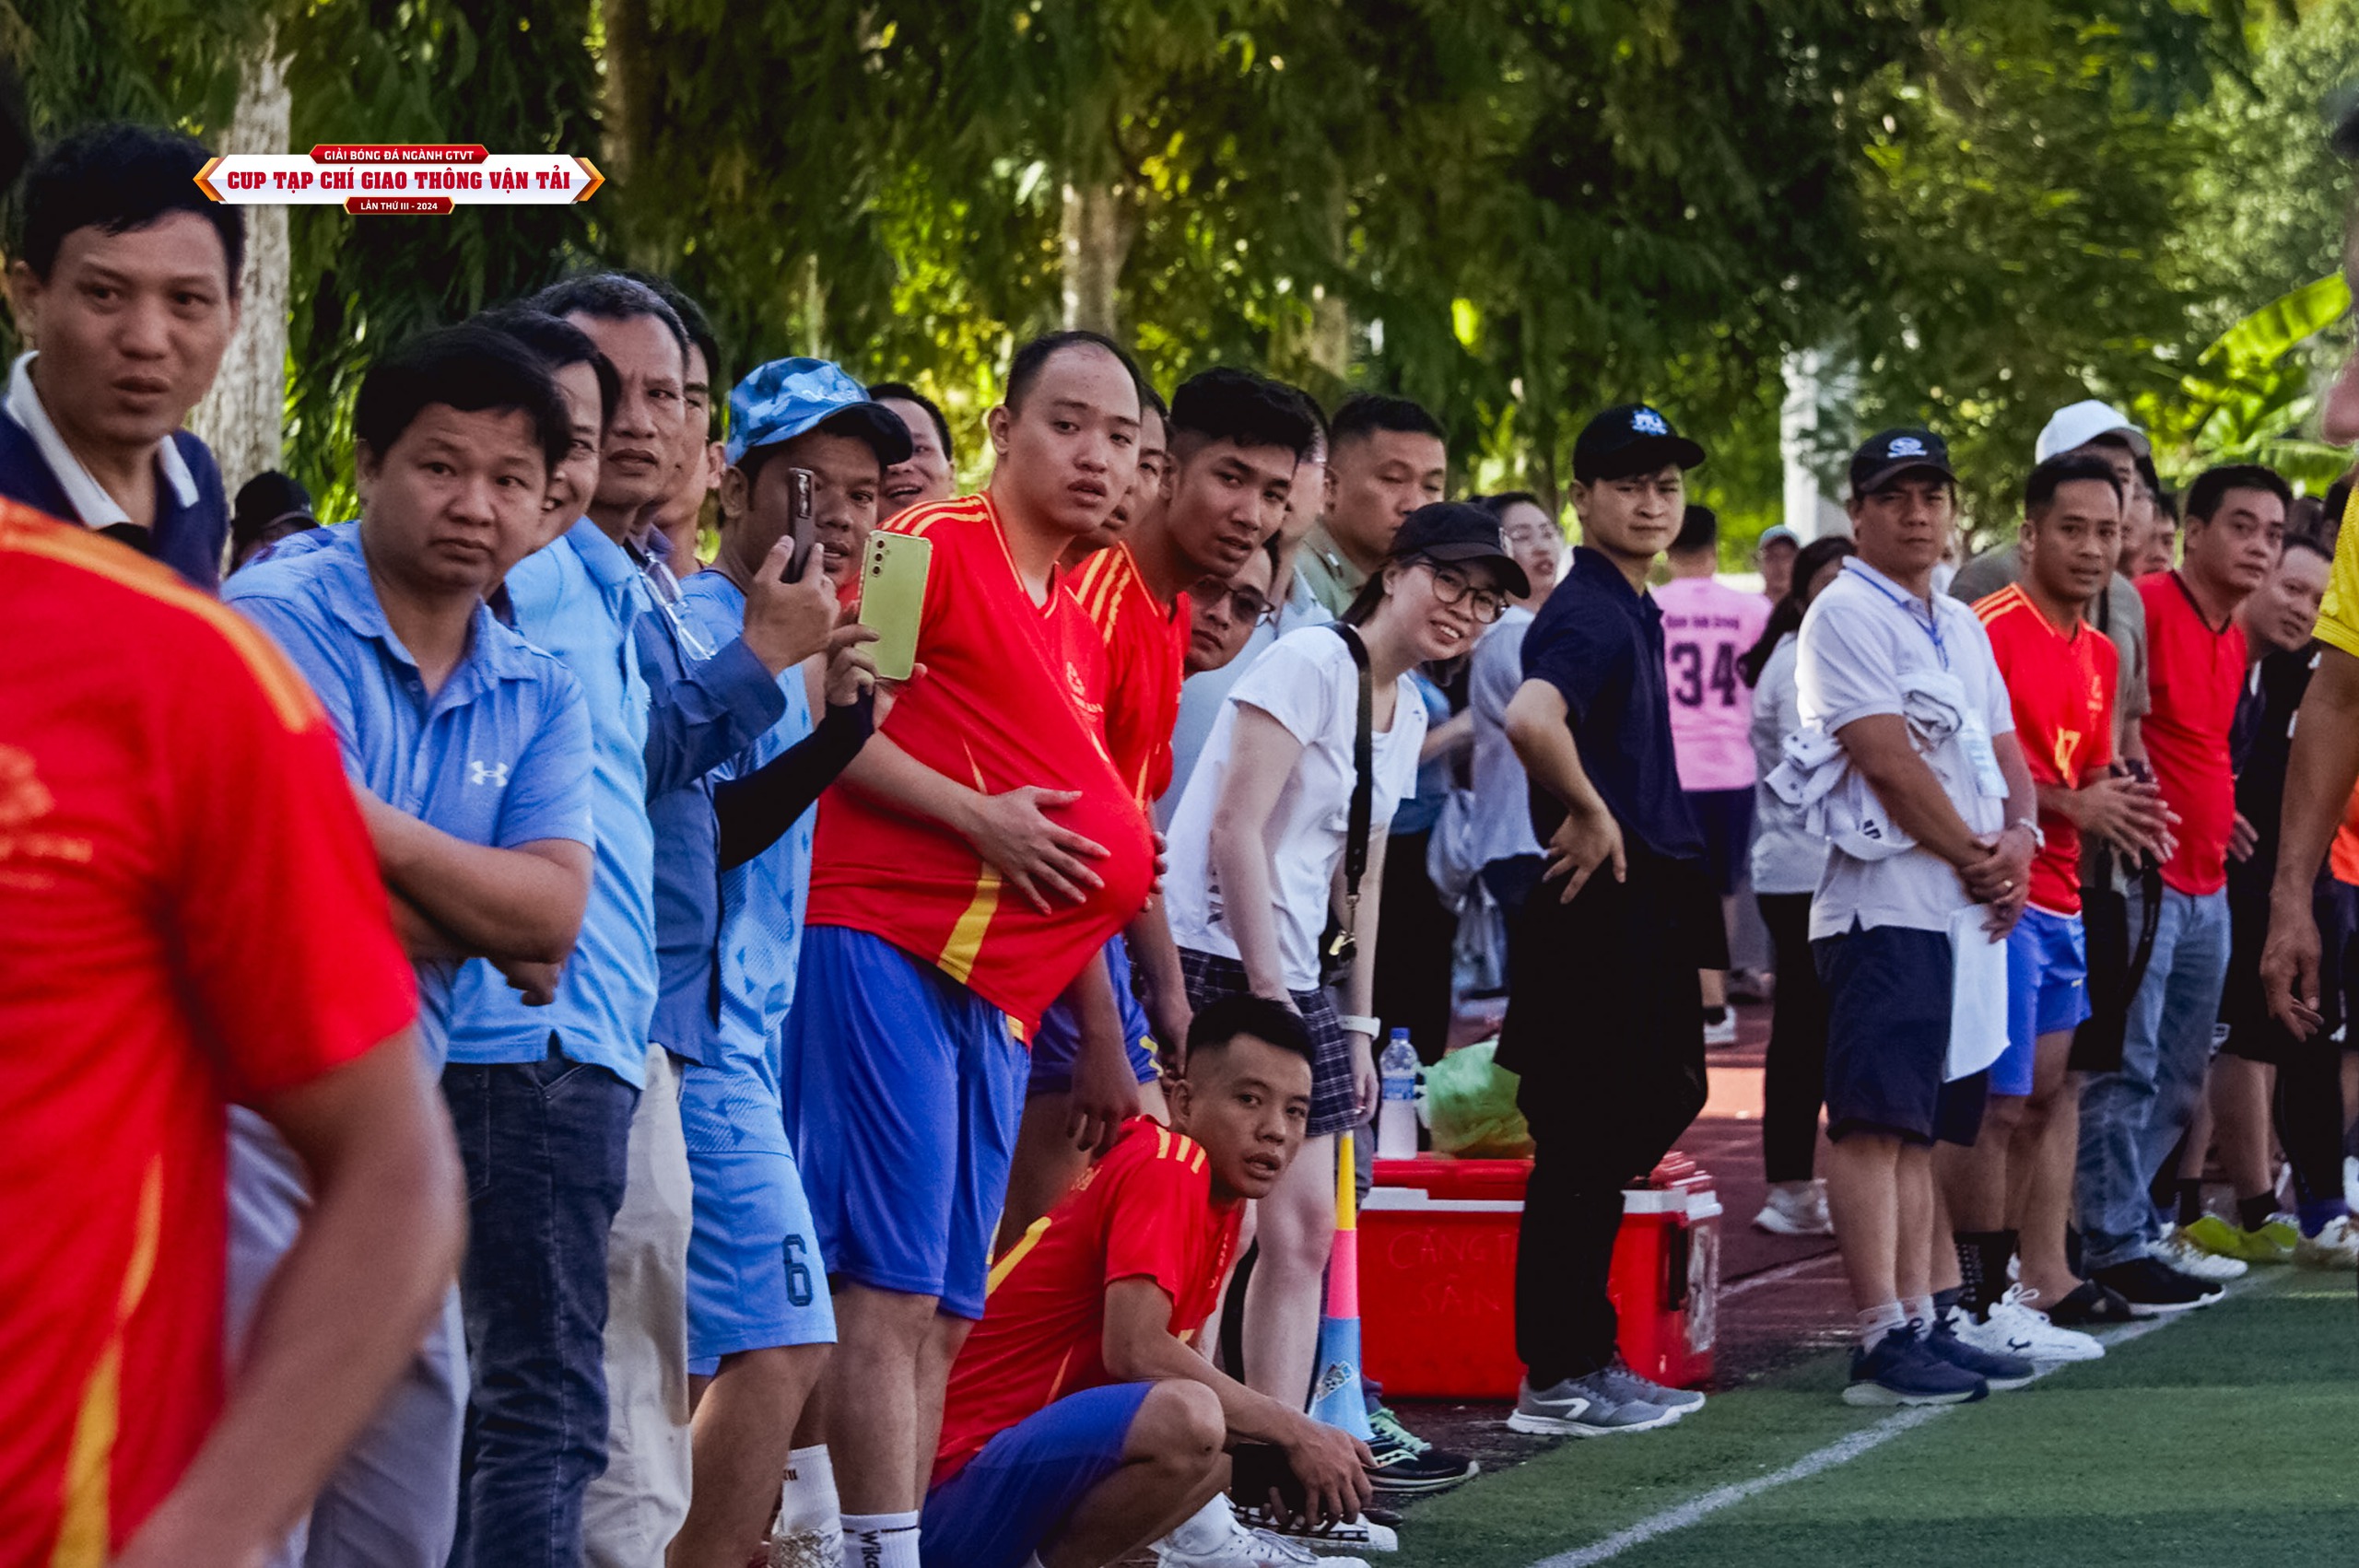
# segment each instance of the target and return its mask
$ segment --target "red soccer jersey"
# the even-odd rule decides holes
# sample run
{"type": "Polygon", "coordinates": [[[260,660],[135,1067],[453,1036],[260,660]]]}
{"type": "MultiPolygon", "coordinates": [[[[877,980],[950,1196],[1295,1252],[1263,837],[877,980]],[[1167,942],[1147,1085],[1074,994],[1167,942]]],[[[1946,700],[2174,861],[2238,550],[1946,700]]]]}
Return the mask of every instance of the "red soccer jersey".
{"type": "Polygon", "coordinates": [[[881,731],[917,761],[989,795],[1028,786],[1078,792],[1081,799],[1053,810],[1054,820],[1109,851],[1092,864],[1104,885],[1079,904],[1058,900],[1045,916],[1003,887],[1001,876],[955,831],[890,808],[847,781],[830,789],[820,802],[810,887],[809,922],[866,930],[932,964],[1011,1016],[1027,1036],[1087,959],[1144,907],[1153,877],[1151,832],[1133,791],[1118,775],[1104,741],[1105,648],[1095,626],[1058,579],[1043,604],[1034,603],[1012,562],[992,500],[986,495],[914,508],[882,526],[925,538],[933,545],[916,655],[926,673],[901,694],[881,731]]]}
{"type": "Polygon", "coordinates": [[[1174,772],[1171,741],[1177,720],[1191,620],[1187,594],[1181,593],[1168,611],[1154,597],[1125,544],[1118,544],[1093,555],[1074,572],[1070,588],[1103,638],[1108,661],[1107,741],[1117,772],[1143,804],[1160,799],[1174,772]]]}
{"type": "MultiPolygon", "coordinates": [[[[2009,692],[2017,738],[2035,783],[2076,790],[2111,760],[2112,717],[2118,688],[2118,651],[2107,638],[2083,622],[2069,638],[2056,628],[2018,586],[2011,585],[1975,603],[2009,692]]],[[[2030,904],[2050,913],[2070,916],[2081,913],[2079,829],[2060,813],[2040,813],[2045,846],[2032,865],[2030,904]]]]}
{"type": "Polygon", "coordinates": [[[0,502],[0,1096],[9,1125],[0,1153],[0,1563],[103,1562],[175,1484],[212,1422],[223,1394],[226,1104],[290,1090],[362,1054],[415,1016],[412,970],[392,934],[386,894],[325,719],[310,691],[263,634],[158,565],[88,532],[0,502]]]}
{"type": "Polygon", "coordinates": [[[2247,670],[2247,641],[2241,626],[2232,615],[2223,630],[2208,626],[2176,570],[2147,575],[2136,583],[2147,613],[2151,708],[2141,723],[2150,763],[2165,802],[2179,814],[2177,852],[2160,872],[2166,885],[2191,895],[2206,895],[2225,885],[2225,856],[2235,817],[2234,781],[2229,736],[2247,670]]]}
{"type": "Polygon", "coordinates": [[[1143,1115],[1128,1121],[1118,1142],[1056,1206],[1000,1258],[992,1270],[985,1315],[967,1340],[951,1372],[933,1484],[955,1474],[996,1435],[1068,1395],[1113,1382],[1102,1360],[1105,1290],[1123,1279],[1150,1278],[1172,1302],[1170,1331],[1184,1340],[1193,1335],[1214,1310],[1238,1240],[1243,1204],[1213,1202],[1207,1154],[1195,1141],[1143,1115]]]}

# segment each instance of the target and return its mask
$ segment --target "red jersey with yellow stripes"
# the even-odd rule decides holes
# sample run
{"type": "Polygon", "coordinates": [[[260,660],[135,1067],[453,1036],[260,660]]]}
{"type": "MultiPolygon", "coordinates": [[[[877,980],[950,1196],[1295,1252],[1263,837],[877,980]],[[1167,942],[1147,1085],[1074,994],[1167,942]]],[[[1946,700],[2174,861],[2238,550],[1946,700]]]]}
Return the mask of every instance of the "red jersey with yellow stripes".
{"type": "Polygon", "coordinates": [[[1119,775],[1143,803],[1156,801],[1168,787],[1173,772],[1172,736],[1177,720],[1192,620],[1186,593],[1180,594],[1169,608],[1159,602],[1146,583],[1127,546],[1119,543],[1090,556],[1074,573],[1070,587],[1103,638],[1108,661],[1107,743],[1119,775]]]}
{"type": "MultiPolygon", "coordinates": [[[[2017,585],[2011,585],[1976,603],[2010,697],[2017,738],[2035,784],[2076,790],[2111,761],[2112,714],[2117,697],[2118,660],[2116,645],[2084,620],[2069,635],[2056,627],[2017,585]]],[[[2047,912],[2068,917],[2081,913],[2080,848],[2077,826],[2060,813],[2043,811],[2039,818],[2045,844],[2033,861],[2029,903],[2047,912]]]]}
{"type": "Polygon", "coordinates": [[[1116,1281],[1150,1279],[1171,1302],[1170,1333],[1185,1340],[1192,1337],[1211,1315],[1234,1255],[1244,1205],[1213,1201],[1208,1155],[1200,1145],[1147,1116],[1129,1119],[1115,1145],[1057,1205],[999,1258],[991,1271],[986,1308],[952,1368],[933,1484],[953,1476],[996,1435],[1066,1396],[1115,1382],[1102,1361],[1105,1292],[1116,1281]]]}
{"type": "Polygon", "coordinates": [[[310,691],[262,633],[163,568],[113,543],[0,501],[0,1103],[8,1108],[0,1160],[0,1551],[1,1563],[102,1564],[172,1488],[206,1433],[223,1396],[226,1102],[265,1098],[305,1083],[398,1032],[415,1014],[412,970],[392,934],[387,896],[324,716],[310,691]]]}
{"type": "Polygon", "coordinates": [[[846,779],[829,790],[820,802],[810,887],[809,922],[865,930],[929,963],[1011,1016],[1028,1036],[1047,1006],[1144,904],[1154,873],[1151,833],[1134,790],[1118,776],[1104,742],[1105,648],[1060,571],[1043,603],[1036,603],[1018,575],[992,500],[986,495],[914,508],[881,526],[927,538],[933,547],[916,655],[925,673],[900,693],[879,732],[924,766],[990,796],[1028,786],[1076,794],[1073,802],[1046,808],[1051,820],[1108,850],[1091,864],[1103,884],[1079,903],[1054,899],[1047,914],[1034,908],[952,828],[893,809],[846,779]]]}

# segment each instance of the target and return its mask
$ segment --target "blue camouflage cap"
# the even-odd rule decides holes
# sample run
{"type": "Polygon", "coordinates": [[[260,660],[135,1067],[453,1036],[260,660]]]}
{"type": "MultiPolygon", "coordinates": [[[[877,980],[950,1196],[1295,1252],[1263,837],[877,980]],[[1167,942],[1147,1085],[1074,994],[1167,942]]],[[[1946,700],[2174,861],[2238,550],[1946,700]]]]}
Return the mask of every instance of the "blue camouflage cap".
{"type": "Polygon", "coordinates": [[[913,448],[908,429],[897,415],[869,399],[863,386],[834,363],[816,358],[798,357],[774,360],[757,367],[739,381],[730,395],[726,457],[731,465],[738,464],[747,451],[786,441],[825,426],[839,434],[868,441],[886,467],[908,460],[913,448]]]}

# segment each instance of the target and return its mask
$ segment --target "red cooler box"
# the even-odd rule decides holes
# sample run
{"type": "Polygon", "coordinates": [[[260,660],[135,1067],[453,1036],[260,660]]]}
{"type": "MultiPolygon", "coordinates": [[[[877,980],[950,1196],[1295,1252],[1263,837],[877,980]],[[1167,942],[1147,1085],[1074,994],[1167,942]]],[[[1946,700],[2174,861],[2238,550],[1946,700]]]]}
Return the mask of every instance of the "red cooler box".
{"type": "MultiPolygon", "coordinates": [[[[1364,1362],[1388,1393],[1410,1397],[1514,1398],[1522,1368],[1514,1350],[1514,1266],[1528,1161],[1454,1159],[1428,1154],[1413,1160],[1376,1161],[1374,1188],[1358,1211],[1364,1362]]],[[[1711,1375],[1719,1276],[1718,1220],[1720,1212],[1708,1175],[1675,1151],[1658,1166],[1647,1188],[1625,1192],[1625,1215],[1613,1260],[1610,1288],[1619,1314],[1621,1352],[1636,1371],[1668,1385],[1695,1387],[1711,1375]]]]}

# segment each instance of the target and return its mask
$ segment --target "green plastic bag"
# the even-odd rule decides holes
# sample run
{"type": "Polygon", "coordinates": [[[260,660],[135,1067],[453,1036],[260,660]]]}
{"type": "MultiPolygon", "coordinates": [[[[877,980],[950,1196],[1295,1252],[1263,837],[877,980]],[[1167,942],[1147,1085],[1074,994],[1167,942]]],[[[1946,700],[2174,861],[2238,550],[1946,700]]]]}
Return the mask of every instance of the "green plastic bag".
{"type": "Polygon", "coordinates": [[[1435,1152],[1470,1158],[1529,1158],[1535,1148],[1525,1118],[1515,1104],[1520,1077],[1496,1065],[1494,1058],[1498,1043],[1496,1037],[1449,1053],[1425,1071],[1422,1109],[1435,1152]]]}

